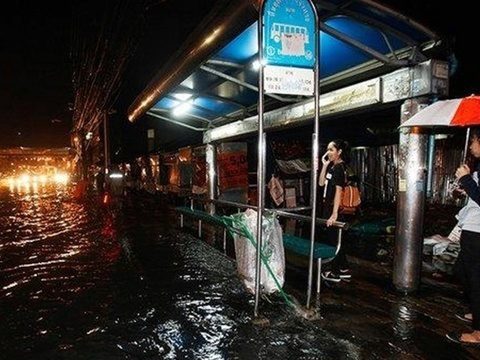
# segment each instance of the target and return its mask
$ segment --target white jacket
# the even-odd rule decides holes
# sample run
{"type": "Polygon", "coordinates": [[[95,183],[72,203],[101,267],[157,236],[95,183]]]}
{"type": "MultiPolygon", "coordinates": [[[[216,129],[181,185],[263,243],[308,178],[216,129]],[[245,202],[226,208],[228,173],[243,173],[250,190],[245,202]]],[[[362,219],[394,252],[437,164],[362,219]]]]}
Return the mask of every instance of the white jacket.
{"type": "MultiPolygon", "coordinates": [[[[470,198],[468,198],[467,204],[462,208],[456,216],[459,222],[458,225],[462,230],[470,231],[480,233],[480,206],[470,198]]],[[[472,177],[478,185],[479,178],[478,180],[478,172],[473,172],[472,177]]]]}

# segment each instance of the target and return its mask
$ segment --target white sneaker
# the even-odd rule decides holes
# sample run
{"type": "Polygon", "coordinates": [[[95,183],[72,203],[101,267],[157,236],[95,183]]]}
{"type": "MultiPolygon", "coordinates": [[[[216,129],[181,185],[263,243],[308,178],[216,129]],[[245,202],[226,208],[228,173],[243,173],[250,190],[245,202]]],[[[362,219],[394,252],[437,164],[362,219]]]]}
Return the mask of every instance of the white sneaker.
{"type": "Polygon", "coordinates": [[[327,271],[323,273],[322,272],[321,276],[325,281],[336,282],[340,282],[341,280],[340,276],[339,276],[331,271],[327,271]]]}
{"type": "Polygon", "coordinates": [[[350,273],[350,269],[341,269],[338,276],[342,279],[350,279],[352,277],[350,273]]]}

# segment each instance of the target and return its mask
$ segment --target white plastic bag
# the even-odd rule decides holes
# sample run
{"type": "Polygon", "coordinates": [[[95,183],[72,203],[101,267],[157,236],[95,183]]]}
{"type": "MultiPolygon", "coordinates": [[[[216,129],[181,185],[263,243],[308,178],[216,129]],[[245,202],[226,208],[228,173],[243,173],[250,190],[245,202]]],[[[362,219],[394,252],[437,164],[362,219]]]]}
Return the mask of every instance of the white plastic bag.
{"type": "MultiPolygon", "coordinates": [[[[257,217],[257,212],[248,208],[244,213],[236,216],[242,216],[242,222],[253,236],[255,243],[255,247],[250,240],[237,234],[234,235],[235,250],[237,266],[237,270],[248,291],[255,294],[255,272],[256,250],[256,239],[257,233],[256,229],[257,217]]],[[[262,253],[278,283],[281,289],[284,283],[285,260],[282,229],[276,217],[272,214],[264,214],[262,224],[263,229],[262,244],[262,253]]],[[[264,292],[269,294],[279,290],[276,283],[263,261],[261,261],[261,284],[264,292]]]]}

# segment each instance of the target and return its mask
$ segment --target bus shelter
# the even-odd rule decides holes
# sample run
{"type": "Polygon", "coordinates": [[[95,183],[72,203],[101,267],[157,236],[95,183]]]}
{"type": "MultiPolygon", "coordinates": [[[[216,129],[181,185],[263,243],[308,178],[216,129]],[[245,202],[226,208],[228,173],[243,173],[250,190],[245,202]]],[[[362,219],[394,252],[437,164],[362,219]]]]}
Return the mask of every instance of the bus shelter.
{"type": "MultiPolygon", "coordinates": [[[[268,93],[259,105],[259,71],[258,20],[262,1],[236,0],[218,3],[167,64],[160,68],[157,74],[129,107],[129,120],[133,122],[148,116],[203,134],[203,141],[206,147],[208,192],[211,203],[211,213],[215,211],[217,168],[217,147],[224,142],[252,135],[259,131],[259,106],[264,113],[261,129],[261,133],[304,125],[313,122],[315,115],[315,101],[309,96],[268,93]]],[[[442,60],[441,38],[426,27],[392,9],[372,0],[349,1],[324,0],[313,1],[317,14],[319,81],[318,80],[320,131],[322,122],[334,117],[341,121],[343,115],[389,107],[401,107],[399,125],[436,98],[448,96],[448,64],[442,60]]],[[[423,214],[425,197],[428,136],[415,127],[400,133],[397,210],[396,249],[394,267],[394,283],[398,290],[406,292],[414,291],[418,287],[420,272],[423,214]]],[[[280,41],[295,33],[309,41],[303,28],[277,23],[269,30],[273,41],[280,41]]],[[[275,6],[288,6],[289,1],[278,0],[275,6]]],[[[313,154],[312,163],[318,163],[318,154],[313,154]]]]}

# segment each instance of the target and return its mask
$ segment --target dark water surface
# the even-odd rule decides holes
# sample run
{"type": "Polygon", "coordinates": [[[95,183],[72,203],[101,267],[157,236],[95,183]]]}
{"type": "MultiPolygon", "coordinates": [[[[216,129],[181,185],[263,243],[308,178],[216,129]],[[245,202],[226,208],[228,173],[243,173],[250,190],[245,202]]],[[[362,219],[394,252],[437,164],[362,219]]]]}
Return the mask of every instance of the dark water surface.
{"type": "MultiPolygon", "coordinates": [[[[461,308],[457,300],[450,297],[452,289],[437,291],[434,287],[427,287],[421,300],[414,298],[402,299],[388,289],[388,277],[382,269],[366,276],[360,265],[356,265],[354,280],[349,285],[324,290],[322,319],[313,321],[303,319],[276,297],[262,301],[262,311],[270,320],[270,327],[252,326],[253,297],[246,294],[236,275],[234,262],[212,247],[188,234],[178,232],[174,217],[158,198],[142,196],[127,199],[120,210],[108,212],[96,198],[82,203],[73,201],[66,189],[49,189],[34,193],[18,193],[0,189],[0,359],[424,359],[474,359],[479,354],[448,343],[444,339],[444,331],[451,328],[452,312],[461,308]]],[[[300,298],[305,280],[304,272],[289,271],[287,290],[300,298]]],[[[460,329],[463,324],[455,323],[452,328],[460,329]]]]}

